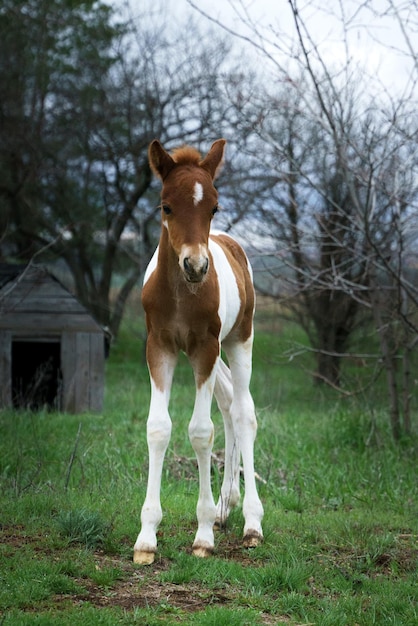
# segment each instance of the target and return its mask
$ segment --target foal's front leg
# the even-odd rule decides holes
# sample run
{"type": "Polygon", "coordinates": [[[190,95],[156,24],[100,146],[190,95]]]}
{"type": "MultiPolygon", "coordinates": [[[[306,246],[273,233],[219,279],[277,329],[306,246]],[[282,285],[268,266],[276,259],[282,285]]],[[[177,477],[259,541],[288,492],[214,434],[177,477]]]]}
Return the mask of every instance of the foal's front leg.
{"type": "Polygon", "coordinates": [[[151,397],[149,413],[147,424],[147,439],[149,455],[149,461],[148,480],[146,496],[141,513],[141,529],[134,547],[134,562],[145,565],[153,563],[157,546],[156,533],[162,518],[162,511],[160,501],[161,478],[164,458],[171,434],[171,421],[168,411],[169,398],[176,359],[173,355],[161,355],[158,369],[149,364],[151,387],[151,397]]]}
{"type": "Polygon", "coordinates": [[[189,437],[197,458],[199,471],[199,497],[196,511],[198,523],[198,528],[193,545],[193,552],[196,557],[207,557],[214,551],[214,534],[213,529],[216,516],[216,507],[213,497],[211,483],[211,455],[214,437],[214,427],[211,418],[211,404],[216,375],[216,364],[208,378],[202,382],[195,368],[196,390],[196,395],[193,413],[189,426],[189,437]]]}

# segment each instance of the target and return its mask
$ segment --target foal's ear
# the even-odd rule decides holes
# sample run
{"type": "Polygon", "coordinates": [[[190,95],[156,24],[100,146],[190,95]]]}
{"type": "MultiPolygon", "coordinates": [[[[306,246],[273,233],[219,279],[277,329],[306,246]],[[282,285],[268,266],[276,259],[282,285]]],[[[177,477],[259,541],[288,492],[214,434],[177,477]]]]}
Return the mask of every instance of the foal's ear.
{"type": "Polygon", "coordinates": [[[156,175],[163,181],[175,165],[174,161],[167,151],[166,151],[158,140],[154,140],[149,147],[148,153],[149,161],[151,168],[156,175]]]}
{"type": "Polygon", "coordinates": [[[203,168],[207,170],[210,174],[213,180],[217,177],[219,173],[223,163],[224,152],[226,141],[225,139],[219,139],[213,143],[208,153],[205,158],[201,161],[199,165],[203,168]]]}

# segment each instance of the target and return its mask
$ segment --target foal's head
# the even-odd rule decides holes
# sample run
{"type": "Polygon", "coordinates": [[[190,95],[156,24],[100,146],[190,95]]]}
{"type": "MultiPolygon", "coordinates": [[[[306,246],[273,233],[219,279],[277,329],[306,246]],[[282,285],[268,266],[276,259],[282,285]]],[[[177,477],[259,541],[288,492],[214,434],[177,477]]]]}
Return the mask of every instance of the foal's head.
{"type": "Polygon", "coordinates": [[[161,197],[162,225],[167,229],[169,242],[177,257],[179,265],[186,280],[190,283],[199,283],[203,281],[209,269],[208,239],[211,221],[218,208],[217,192],[213,184],[222,163],[225,144],[225,139],[219,139],[214,143],[206,156],[202,159],[198,151],[188,146],[178,149],[171,155],[163,148],[159,141],[155,140],[149,146],[149,159],[152,170],[163,182],[161,197]]]}

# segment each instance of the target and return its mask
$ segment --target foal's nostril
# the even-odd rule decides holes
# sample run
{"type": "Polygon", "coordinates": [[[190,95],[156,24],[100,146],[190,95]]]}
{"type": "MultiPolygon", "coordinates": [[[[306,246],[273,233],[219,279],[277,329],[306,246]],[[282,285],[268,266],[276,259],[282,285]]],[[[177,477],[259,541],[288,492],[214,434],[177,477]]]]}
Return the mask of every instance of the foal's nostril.
{"type": "Polygon", "coordinates": [[[193,258],[191,261],[191,257],[185,257],[183,260],[183,266],[184,270],[188,277],[194,281],[198,282],[205,276],[208,271],[209,264],[209,260],[206,258],[193,262],[193,258]]]}

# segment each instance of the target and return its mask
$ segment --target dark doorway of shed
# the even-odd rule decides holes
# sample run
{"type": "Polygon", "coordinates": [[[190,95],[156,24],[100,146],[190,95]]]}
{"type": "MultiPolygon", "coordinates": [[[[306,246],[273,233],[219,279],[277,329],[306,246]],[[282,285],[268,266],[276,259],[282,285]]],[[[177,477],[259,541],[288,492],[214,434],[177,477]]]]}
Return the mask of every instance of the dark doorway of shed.
{"type": "Polygon", "coordinates": [[[39,410],[43,408],[52,409],[59,409],[61,404],[62,375],[61,370],[61,349],[59,341],[16,340],[12,342],[12,391],[13,407],[18,408],[24,408],[34,410],[39,410]]]}

